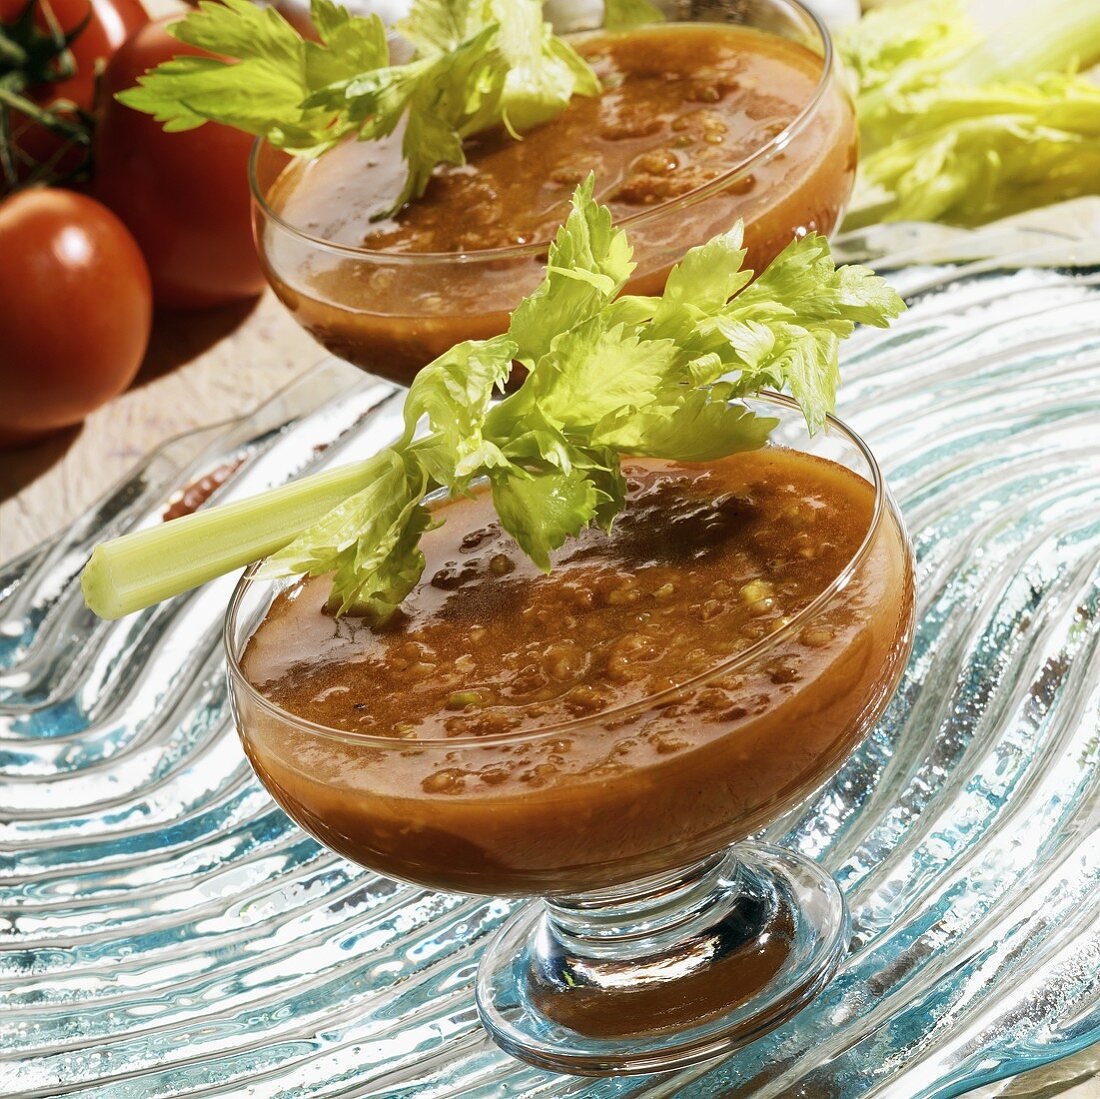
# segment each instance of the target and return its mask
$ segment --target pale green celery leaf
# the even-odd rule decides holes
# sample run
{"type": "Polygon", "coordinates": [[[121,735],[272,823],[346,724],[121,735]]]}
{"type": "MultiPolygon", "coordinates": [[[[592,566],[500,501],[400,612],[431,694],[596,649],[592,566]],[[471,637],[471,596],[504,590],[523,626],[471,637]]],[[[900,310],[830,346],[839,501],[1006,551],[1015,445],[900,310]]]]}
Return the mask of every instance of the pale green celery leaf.
{"type": "Polygon", "coordinates": [[[653,323],[642,325],[638,330],[640,337],[646,341],[658,339],[672,341],[678,348],[681,380],[689,380],[694,376],[690,365],[697,362],[707,368],[711,362],[709,356],[716,354],[724,358],[729,356],[725,341],[714,325],[714,316],[699,309],[686,302],[667,303],[660,311],[660,321],[655,313],[653,323]]]}
{"type": "Polygon", "coordinates": [[[307,42],[273,9],[262,9],[244,0],[226,0],[225,4],[207,1],[169,29],[179,40],[236,60],[229,62],[207,57],[178,57],[139,78],[138,87],[120,93],[118,98],[129,107],[154,115],[169,130],[189,129],[211,120],[266,137],[272,143],[296,153],[313,155],[333,145],[346,131],[333,110],[303,107],[305,100],[323,84],[358,73],[364,64],[385,58],[384,29],[376,16],[363,19],[342,18],[334,7],[323,0],[318,5],[320,17],[332,37],[331,48],[307,42]]]}
{"type": "Polygon", "coordinates": [[[611,530],[615,519],[627,504],[627,480],[622,471],[618,453],[609,448],[588,448],[587,453],[591,459],[587,477],[596,489],[597,501],[595,520],[606,532],[611,530]]]}
{"type": "Polygon", "coordinates": [[[607,448],[580,446],[568,440],[556,425],[547,420],[538,405],[529,407],[520,420],[511,421],[516,432],[502,448],[513,465],[513,472],[533,478],[543,475],[548,468],[566,475],[584,477],[591,485],[595,493],[595,520],[606,529],[610,529],[614,519],[626,503],[626,483],[619,467],[618,454],[607,448]]]}
{"type": "Polygon", "coordinates": [[[586,467],[586,461],[576,445],[567,440],[560,426],[550,421],[538,405],[527,404],[521,416],[494,424],[492,413],[487,422],[487,433],[492,440],[496,441],[505,457],[514,464],[523,467],[532,464],[548,464],[568,474],[578,463],[582,469],[586,467]]]}
{"type": "Polygon", "coordinates": [[[426,418],[431,435],[412,446],[411,450],[433,481],[459,491],[465,490],[471,477],[486,469],[507,465],[508,461],[495,444],[483,438],[483,427],[494,392],[502,387],[509,374],[516,345],[504,335],[487,341],[467,341],[454,347],[422,370],[413,381],[404,408],[405,432],[401,445],[410,443],[422,418],[426,418]]]}
{"type": "MultiPolygon", "coordinates": [[[[741,311],[740,315],[726,315],[715,319],[706,326],[714,332],[716,338],[724,341],[723,354],[713,353],[728,369],[732,367],[740,371],[739,394],[762,388],[783,388],[784,380],[780,371],[770,369],[772,362],[779,357],[780,350],[777,346],[778,326],[780,317],[778,308],[769,316],[751,309],[741,311]],[[761,316],[760,320],[754,319],[754,312],[761,316]]],[[[701,373],[713,375],[715,364],[708,354],[693,363],[701,373]]]]}
{"type": "Polygon", "coordinates": [[[600,89],[594,73],[569,45],[555,37],[551,25],[543,19],[542,6],[537,0],[493,0],[494,17],[499,27],[497,46],[507,69],[500,108],[501,119],[515,137],[553,117],[567,106],[573,94],[596,95],[600,89]]]}
{"type": "Polygon", "coordinates": [[[530,389],[523,388],[494,408],[487,419],[486,434],[499,443],[501,450],[517,475],[535,477],[550,467],[567,475],[577,471],[593,482],[597,491],[597,517],[602,523],[608,509],[620,507],[625,497],[616,455],[610,450],[580,445],[568,439],[559,425],[548,418],[541,406],[530,399],[530,389]]]}
{"type": "MultiPolygon", "coordinates": [[[[252,88],[241,84],[239,75],[215,58],[184,56],[163,63],[154,70],[138,78],[138,85],[116,94],[118,101],[135,110],[152,115],[170,133],[193,129],[210,121],[213,113],[220,120],[252,134],[263,133],[271,124],[273,115],[283,110],[293,113],[301,99],[301,87],[278,71],[256,73],[252,88]]],[[[304,139],[312,148],[317,140],[311,132],[304,139]]]]}
{"type": "Polygon", "coordinates": [[[834,296],[835,270],[827,239],[816,233],[809,233],[803,238],[794,240],[774,259],[754,283],[741,293],[724,313],[732,311],[742,312],[751,317],[754,311],[766,315],[777,313],[782,316],[796,315],[800,321],[824,319],[836,315],[832,300],[834,296]]]}
{"type": "MultiPolygon", "coordinates": [[[[389,215],[422,193],[436,166],[442,163],[464,165],[463,137],[486,127],[499,118],[500,102],[506,73],[494,45],[498,30],[495,24],[485,28],[451,52],[434,57],[418,75],[409,95],[402,151],[409,173],[401,193],[384,215],[389,215]]],[[[359,134],[363,138],[374,137],[374,129],[369,118],[359,134]]]]}
{"type": "Polygon", "coordinates": [[[362,520],[372,524],[370,530],[387,529],[394,519],[394,514],[374,505],[388,501],[391,507],[395,501],[400,512],[410,497],[408,471],[402,456],[392,448],[387,448],[371,459],[371,469],[364,473],[365,486],[350,496],[281,550],[267,559],[260,571],[261,578],[272,578],[303,573],[317,574],[334,569],[339,555],[354,548],[363,531],[362,520]]]}
{"type": "Polygon", "coordinates": [[[118,93],[116,98],[128,107],[154,116],[169,133],[196,128],[212,120],[266,139],[274,145],[299,155],[314,155],[332,146],[346,131],[333,125],[337,115],[326,111],[322,124],[318,124],[319,112],[302,110],[303,87],[259,62],[230,66],[214,58],[184,56],[168,61],[138,79],[138,85],[118,93]],[[247,65],[254,71],[246,82],[235,69],[247,65]]]}
{"type": "Polygon", "coordinates": [[[533,396],[545,416],[564,427],[566,432],[584,433],[611,413],[642,407],[653,400],[664,386],[675,380],[680,351],[672,340],[641,340],[635,332],[620,324],[608,329],[602,316],[596,316],[556,338],[547,354],[541,358],[530,378],[533,396]]]}
{"type": "Polygon", "coordinates": [[[664,21],[665,17],[662,11],[648,0],[605,0],[604,13],[604,27],[608,30],[621,30],[644,24],[664,21]]]}
{"type": "Polygon", "coordinates": [[[753,271],[742,269],[746,251],[742,248],[743,222],[739,220],[730,231],[716,236],[704,244],[689,249],[682,260],[670,271],[662,297],[654,318],[655,324],[660,326],[664,313],[684,304],[690,305],[704,314],[715,312],[727,303],[729,299],[751,281],[753,271]]]}
{"type": "Polygon", "coordinates": [[[741,375],[734,385],[734,392],[739,395],[756,392],[764,388],[788,389],[802,409],[810,432],[816,432],[824,425],[826,414],[834,410],[836,389],[839,379],[838,351],[840,338],[828,324],[806,327],[772,318],[765,322],[739,317],[721,317],[715,323],[739,358],[741,375]]]}
{"type": "Polygon", "coordinates": [[[338,111],[346,129],[357,129],[360,141],[373,141],[393,133],[404,119],[405,131],[401,137],[401,152],[409,170],[399,194],[389,205],[373,214],[372,221],[388,217],[422,193],[438,164],[465,164],[462,137],[479,111],[499,100],[504,78],[491,63],[491,44],[497,30],[490,26],[451,52],[418,58],[407,64],[375,69],[326,86],[307,99],[305,107],[338,111]]]}
{"type": "Polygon", "coordinates": [[[802,326],[823,325],[840,337],[848,336],[856,322],[883,328],[905,309],[904,302],[886,282],[867,268],[856,265],[835,267],[826,237],[811,232],[806,237],[791,242],[754,282],[737,296],[723,315],[755,314],[793,317],[802,326]]]}
{"type": "Polygon", "coordinates": [[[607,276],[601,273],[578,268],[566,268],[548,265],[546,269],[547,273],[586,284],[601,295],[606,296],[612,293],[614,289],[614,282],[607,276]]]}
{"type": "Polygon", "coordinates": [[[600,501],[596,486],[581,470],[566,473],[556,469],[547,469],[534,477],[512,472],[494,474],[491,479],[493,501],[502,526],[539,568],[546,572],[550,570],[550,553],[561,546],[567,538],[575,536],[596,516],[600,501]]]}
{"type": "Polygon", "coordinates": [[[896,107],[898,139],[870,154],[861,164],[857,192],[845,226],[852,229],[881,220],[934,220],[971,227],[1024,210],[1083,195],[1100,193],[1100,87],[1072,75],[1054,75],[1032,83],[992,84],[977,88],[952,85],[910,96],[896,107]]]}
{"type": "Polygon", "coordinates": [[[311,17],[320,37],[320,43],[305,41],[306,84],[311,88],[321,87],[335,82],[347,80],[363,72],[386,67],[390,61],[385,26],[376,14],[363,17],[355,16],[330,0],[313,0],[311,17]]]}
{"type": "Polygon", "coordinates": [[[624,455],[641,456],[688,462],[712,461],[740,451],[758,449],[766,443],[770,432],[779,422],[773,418],[758,416],[740,404],[730,402],[734,388],[727,383],[719,383],[711,387],[667,392],[659,400],[615,426],[597,432],[593,440],[624,455]]]}
{"type": "Polygon", "coordinates": [[[480,432],[494,393],[501,388],[508,377],[516,349],[515,343],[506,335],[486,340],[472,340],[457,344],[420,371],[411,384],[404,406],[405,441],[411,440],[421,418],[426,416],[431,430],[442,434],[453,441],[457,450],[463,438],[480,432]]]}
{"type": "MultiPolygon", "coordinates": [[[[701,323],[701,328],[711,336],[718,332],[725,344],[721,350],[714,349],[726,363],[741,371],[735,392],[745,394],[767,386],[789,390],[801,406],[811,432],[822,428],[827,413],[833,411],[839,372],[838,355],[839,341],[850,336],[857,322],[882,327],[905,308],[900,298],[882,279],[863,267],[835,268],[826,239],[812,234],[789,244],[756,281],[740,293],[716,315],[701,323]]],[[[705,360],[698,360],[705,370],[713,366],[705,360]]]]}
{"type": "Polygon", "coordinates": [[[419,60],[404,65],[383,67],[369,72],[364,72],[349,80],[331,83],[312,95],[305,103],[306,108],[319,107],[344,112],[349,124],[359,131],[360,140],[374,140],[388,135],[396,129],[418,84],[433,66],[433,60],[419,60]]]}
{"type": "Polygon", "coordinates": [[[781,373],[791,394],[798,403],[804,414],[811,432],[816,432],[824,426],[826,414],[835,410],[837,386],[840,380],[839,361],[839,337],[830,331],[810,331],[793,325],[779,327],[777,342],[783,349],[780,358],[771,364],[770,369],[781,373]]]}
{"type": "Polygon", "coordinates": [[[388,620],[420,580],[425,564],[425,558],[419,544],[424,532],[436,525],[428,508],[420,503],[409,506],[395,526],[398,533],[384,556],[372,566],[373,558],[365,564],[342,559],[333,579],[331,602],[337,605],[337,613],[344,614],[353,611],[376,625],[388,620]]]}
{"type": "Polygon", "coordinates": [[[760,365],[756,389],[763,380],[769,387],[788,390],[802,410],[811,434],[824,427],[826,415],[835,410],[837,387],[840,381],[839,346],[842,337],[825,327],[805,327],[795,324],[776,323],[772,326],[775,338],[772,354],[760,365]]]}
{"type": "Polygon", "coordinates": [[[401,191],[391,206],[373,216],[372,221],[391,216],[422,193],[435,168],[442,163],[457,165],[466,163],[460,135],[443,120],[433,114],[414,105],[410,110],[402,142],[402,154],[408,166],[408,175],[401,191]]]}
{"type": "MultiPolygon", "coordinates": [[[[849,321],[873,327],[885,328],[907,308],[903,300],[891,286],[871,269],[861,265],[851,264],[836,268],[831,280],[830,290],[833,304],[845,322],[849,321]]],[[[845,339],[850,330],[838,328],[836,333],[845,339]]]]}
{"type": "Polygon", "coordinates": [[[260,575],[265,578],[306,573],[314,576],[332,573],[334,597],[340,602],[340,614],[353,607],[372,617],[389,604],[395,605],[411,590],[423,567],[423,559],[416,547],[420,532],[427,528],[419,506],[429,486],[423,472],[391,447],[374,458],[376,469],[368,485],[348,498],[265,563],[260,575]],[[410,577],[411,583],[399,590],[410,577]]]}
{"type": "Polygon", "coordinates": [[[573,94],[591,97],[601,94],[602,86],[596,73],[570,43],[553,35],[546,46],[547,54],[566,67],[572,72],[575,83],[573,94]]]}
{"type": "MultiPolygon", "coordinates": [[[[616,299],[603,308],[602,314],[608,327],[620,324],[630,327],[646,326],[653,318],[660,303],[660,298],[635,295],[626,295],[616,299]]],[[[648,328],[644,328],[642,332],[648,332],[648,328]]]]}
{"type": "Polygon", "coordinates": [[[527,471],[532,476],[549,467],[568,473],[579,471],[590,477],[599,477],[618,462],[613,453],[605,448],[574,442],[548,421],[543,421],[537,412],[533,417],[525,418],[522,431],[502,446],[503,452],[516,469],[527,471]]]}
{"type": "Polygon", "coordinates": [[[169,24],[169,32],[180,41],[215,52],[219,52],[240,60],[261,62],[271,69],[291,74],[301,66],[304,53],[304,40],[292,26],[272,8],[260,8],[245,0],[227,0],[223,3],[212,0],[202,0],[198,7],[180,20],[169,24]]]}
{"type": "Polygon", "coordinates": [[[686,379],[691,386],[702,386],[709,385],[715,382],[729,370],[729,361],[717,352],[707,352],[687,362],[686,379]]]}
{"type": "Polygon", "coordinates": [[[413,46],[420,55],[430,55],[449,52],[494,19],[490,0],[415,0],[408,15],[395,24],[395,30],[413,46]]]}
{"type": "Polygon", "coordinates": [[[590,175],[574,192],[570,214],[549,249],[547,273],[542,284],[522,301],[512,314],[509,333],[519,347],[517,358],[530,368],[548,351],[554,338],[594,316],[618,293],[633,271],[632,250],[623,231],[613,226],[610,210],[596,202],[593,196],[594,176],[590,175]]]}
{"type": "Polygon", "coordinates": [[[741,269],[746,252],[741,248],[743,224],[739,221],[732,230],[688,251],[683,260],[672,269],[653,315],[652,323],[646,326],[643,335],[645,339],[672,339],[678,344],[685,360],[696,360],[721,350],[721,340],[716,341],[704,322],[727,304],[730,298],[743,289],[752,279],[752,271],[741,269]]]}
{"type": "Polygon", "coordinates": [[[411,444],[408,448],[408,454],[420,467],[432,482],[446,486],[455,494],[467,493],[472,480],[493,468],[510,466],[510,461],[493,442],[479,438],[464,443],[458,455],[450,443],[439,435],[429,435],[411,444]]]}

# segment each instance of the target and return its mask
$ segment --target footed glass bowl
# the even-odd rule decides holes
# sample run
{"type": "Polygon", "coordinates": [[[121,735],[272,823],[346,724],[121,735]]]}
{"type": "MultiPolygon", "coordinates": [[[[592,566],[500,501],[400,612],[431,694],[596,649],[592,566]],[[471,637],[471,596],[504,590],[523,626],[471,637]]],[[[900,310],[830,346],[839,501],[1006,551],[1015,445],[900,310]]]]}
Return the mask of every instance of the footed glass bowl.
{"type": "MultiPolygon", "coordinates": [[[[507,330],[509,312],[542,281],[548,238],[509,246],[441,252],[381,250],[364,246],[361,233],[346,223],[342,211],[370,148],[352,141],[313,163],[291,162],[287,155],[261,141],[254,146],[250,168],[255,238],[272,289],[301,325],[331,353],[362,368],[407,385],[419,369],[461,340],[488,338],[507,330]]],[[[637,267],[626,293],[660,295],[669,271],[689,250],[744,220],[748,266],[760,271],[794,238],[813,230],[829,234],[838,224],[854,184],[858,142],[854,108],[824,24],[796,0],[713,0],[687,5],[669,0],[656,0],[669,25],[729,23],[793,41],[820,73],[787,126],[760,122],[737,140],[717,138],[722,155],[717,176],[666,202],[616,211],[616,221],[629,235],[637,267]]],[[[584,34],[602,27],[603,10],[581,0],[557,0],[551,16],[559,34],[584,34]]],[[[559,201],[564,201],[585,172],[570,181],[543,185],[559,201]]],[[[705,116],[707,103],[681,103],[686,124],[705,116]]],[[[526,140],[538,142],[537,130],[526,140]]]]}
{"type": "Polygon", "coordinates": [[[520,909],[489,944],[480,963],[476,998],[483,1023],[502,1047],[533,1063],[577,1074],[627,1074],[679,1067],[740,1045],[792,1015],[827,982],[848,944],[848,918],[840,888],[812,859],[747,838],[805,800],[835,773],[881,715],[909,655],[914,611],[912,560],[899,515],[865,444],[836,419],[810,438],[797,405],[779,396],[749,402],[778,421],[772,443],[832,460],[865,478],[875,493],[869,529],[834,581],[814,601],[747,648],[730,639],[728,657],[656,696],[573,721],[490,736],[433,738],[367,735],[322,726],[281,709],[246,677],[241,654],[278,593],[295,581],[270,584],[246,572],[229,606],[225,634],[233,709],[246,752],[266,788],[295,820],[328,847],[375,871],[440,890],[546,899],[520,909]],[[447,776],[477,774],[499,758],[498,780],[455,784],[447,776]],[[659,745],[656,754],[633,755],[639,737],[659,745]],[[537,785],[523,780],[532,767],[547,773],[537,785]]]}

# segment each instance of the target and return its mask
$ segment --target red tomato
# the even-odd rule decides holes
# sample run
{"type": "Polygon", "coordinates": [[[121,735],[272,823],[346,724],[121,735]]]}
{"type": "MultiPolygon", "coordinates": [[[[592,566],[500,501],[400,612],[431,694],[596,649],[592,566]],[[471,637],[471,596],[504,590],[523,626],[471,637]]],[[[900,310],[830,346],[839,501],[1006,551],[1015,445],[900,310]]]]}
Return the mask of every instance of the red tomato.
{"type": "MultiPolygon", "coordinates": [[[[39,73],[25,73],[30,82],[20,93],[37,105],[47,109],[60,100],[68,101],[82,111],[90,113],[94,106],[97,63],[109,58],[133,31],[149,21],[139,0],[35,0],[35,24],[42,32],[50,29],[49,13],[62,31],[71,32],[87,18],[86,25],[70,46],[75,72],[64,80],[35,82],[39,73]]],[[[19,179],[29,178],[36,166],[45,164],[58,155],[52,167],[59,175],[79,167],[84,155],[83,149],[73,148],[58,156],[65,143],[64,138],[44,128],[13,108],[10,113],[13,150],[19,179]]],[[[26,0],[0,0],[0,24],[9,27],[15,23],[26,4],[26,0]]],[[[72,112],[62,110],[63,115],[70,120],[75,117],[72,112]]]]}
{"type": "Polygon", "coordinates": [[[97,135],[95,194],[119,215],[137,239],[148,262],[158,306],[190,308],[224,304],[258,295],[266,285],[251,233],[248,160],[253,138],[240,131],[212,122],[190,131],[166,133],[154,118],[125,107],[114,99],[115,92],[134,86],[141,74],[176,55],[205,55],[205,51],[182,44],[166,33],[163,23],[151,23],[137,31],[116,53],[106,71],[105,90],[109,97],[97,135]]]}
{"type": "Polygon", "coordinates": [[[77,422],[128,386],[141,364],[150,333],[152,302],[149,274],[135,240],[116,216],[95,200],[66,190],[34,188],[17,193],[0,203],[0,393],[0,446],[22,443],[77,422]]]}

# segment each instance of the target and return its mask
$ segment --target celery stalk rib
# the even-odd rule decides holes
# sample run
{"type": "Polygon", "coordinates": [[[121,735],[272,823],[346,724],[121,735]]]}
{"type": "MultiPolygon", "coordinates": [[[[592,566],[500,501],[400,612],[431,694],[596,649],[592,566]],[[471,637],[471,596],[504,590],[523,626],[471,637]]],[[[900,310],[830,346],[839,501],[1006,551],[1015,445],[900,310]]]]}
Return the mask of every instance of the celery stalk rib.
{"type": "Polygon", "coordinates": [[[1028,3],[1006,12],[999,0],[982,0],[971,9],[986,41],[958,66],[953,77],[975,83],[983,83],[993,80],[1031,80],[1044,73],[1061,72],[1071,68],[1087,68],[1100,62],[1100,4],[1095,0],[1046,0],[1042,3],[1028,3]]]}
{"type": "Polygon", "coordinates": [[[196,587],[277,551],[369,481],[373,459],[316,474],[238,502],[204,510],[122,536],[96,546],[82,574],[81,584],[87,606],[102,618],[113,620],[196,587]]]}

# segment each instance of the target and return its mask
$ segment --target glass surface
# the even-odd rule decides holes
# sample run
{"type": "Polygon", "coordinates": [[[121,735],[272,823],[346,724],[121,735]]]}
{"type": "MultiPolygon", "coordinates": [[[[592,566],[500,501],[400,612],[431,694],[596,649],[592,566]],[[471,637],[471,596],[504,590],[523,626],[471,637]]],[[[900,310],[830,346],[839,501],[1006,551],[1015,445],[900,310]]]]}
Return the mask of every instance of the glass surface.
{"type": "MultiPolygon", "coordinates": [[[[261,259],[274,290],[296,319],[335,356],[407,385],[418,369],[461,340],[494,336],[506,330],[510,310],[542,281],[547,242],[461,253],[401,253],[374,251],[318,236],[301,221],[287,220],[269,202],[273,185],[289,161],[286,155],[260,141],[254,148],[251,165],[254,228],[261,259]]],[[[792,122],[778,132],[767,130],[749,152],[731,146],[723,174],[681,197],[618,219],[629,234],[637,269],[627,288],[633,294],[660,294],[669,269],[691,248],[745,220],[746,265],[761,270],[793,237],[814,229],[828,234],[838,222],[853,185],[857,150],[854,110],[823,25],[795,0],[717,0],[695,4],[658,0],[670,24],[735,24],[792,40],[821,58],[822,71],[816,87],[792,122]]],[[[586,32],[602,25],[602,12],[578,0],[556,2],[552,16],[560,33],[586,32]]],[[[341,201],[336,187],[331,202],[341,201]]],[[[539,141],[537,131],[525,140],[539,141]]]]}
{"type": "MultiPolygon", "coordinates": [[[[245,420],[169,443],[56,539],[0,568],[0,861],[4,950],[0,957],[0,1090],[14,1095],[407,1097],[728,1096],[942,1099],[1100,1042],[1100,687],[1100,269],[1059,266],[1017,269],[999,228],[967,237],[968,264],[950,268],[919,265],[891,275],[912,307],[888,332],[862,331],[845,347],[842,410],[876,452],[914,540],[920,596],[914,651],[896,697],[866,741],[809,805],[767,828],[761,839],[808,856],[839,879],[852,916],[853,946],[824,995],[772,1034],[728,1057],[667,1076],[593,1081],[526,1067],[494,1048],[476,1020],[473,973],[488,941],[517,905],[397,885],[324,850],[273,804],[244,759],[228,708],[220,625],[235,577],[119,623],[100,623],[82,608],[73,577],[102,535],[159,520],[178,490],[232,458],[245,460],[218,494],[232,500],[303,471],[367,455],[400,432],[400,393],[343,364],[327,363],[245,420]]],[[[1081,220],[1074,218],[1054,231],[1011,240],[1023,262],[1069,255],[1081,220]]],[[[905,259],[920,262],[920,232],[905,231],[905,259]]]]}

